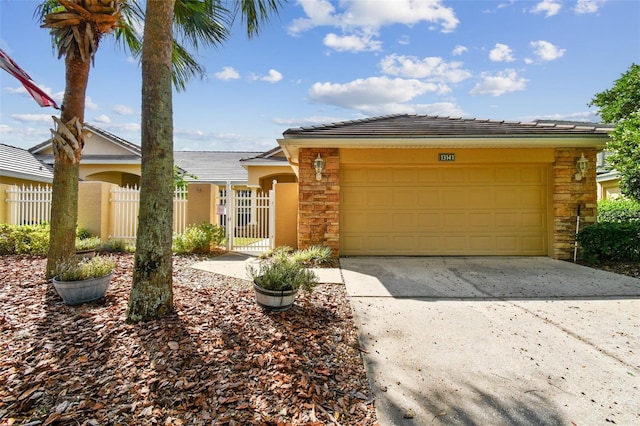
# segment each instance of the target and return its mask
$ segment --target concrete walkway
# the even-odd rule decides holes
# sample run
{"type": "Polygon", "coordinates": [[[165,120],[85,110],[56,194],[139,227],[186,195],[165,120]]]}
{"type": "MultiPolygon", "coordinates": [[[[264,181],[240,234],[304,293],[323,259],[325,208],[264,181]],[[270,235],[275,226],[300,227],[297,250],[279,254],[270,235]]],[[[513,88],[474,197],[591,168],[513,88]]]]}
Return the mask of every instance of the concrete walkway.
{"type": "Polygon", "coordinates": [[[341,259],[342,272],[354,312],[368,375],[374,390],[380,425],[428,425],[432,424],[491,425],[547,425],[640,424],[640,280],[617,275],[547,258],[442,258],[369,257],[341,259]]]}
{"type": "MultiPolygon", "coordinates": [[[[190,265],[194,268],[246,280],[251,280],[247,272],[247,267],[258,262],[258,257],[239,253],[227,253],[227,254],[190,265]]],[[[343,283],[340,268],[311,268],[317,275],[320,283],[343,283]]]]}

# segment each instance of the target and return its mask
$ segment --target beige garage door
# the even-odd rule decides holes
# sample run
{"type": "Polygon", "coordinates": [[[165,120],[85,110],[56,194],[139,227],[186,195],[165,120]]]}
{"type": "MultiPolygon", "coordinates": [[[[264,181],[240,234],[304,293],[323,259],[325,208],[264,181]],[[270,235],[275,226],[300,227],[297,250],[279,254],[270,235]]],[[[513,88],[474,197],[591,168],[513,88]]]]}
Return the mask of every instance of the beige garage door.
{"type": "Polygon", "coordinates": [[[423,167],[374,166],[364,167],[344,165],[341,170],[340,247],[342,255],[547,255],[547,168],[543,165],[423,167]]]}

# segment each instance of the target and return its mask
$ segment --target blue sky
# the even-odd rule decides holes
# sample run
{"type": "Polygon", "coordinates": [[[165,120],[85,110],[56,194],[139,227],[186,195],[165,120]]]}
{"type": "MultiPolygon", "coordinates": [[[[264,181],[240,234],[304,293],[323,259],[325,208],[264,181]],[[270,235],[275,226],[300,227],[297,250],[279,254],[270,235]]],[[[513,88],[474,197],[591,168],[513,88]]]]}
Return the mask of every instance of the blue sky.
{"type": "MultiPolygon", "coordinates": [[[[274,147],[287,128],[401,113],[522,121],[541,119],[599,121],[594,109],[587,106],[594,94],[608,88],[634,63],[640,63],[640,2],[636,0],[520,1],[359,0],[343,1],[313,0],[290,0],[254,39],[248,40],[239,22],[226,44],[199,52],[198,57],[208,72],[205,80],[194,79],[184,92],[174,94],[174,145],[176,150],[262,151],[274,147]]],[[[89,81],[86,121],[135,143],[140,143],[140,66],[107,36],[102,40],[89,81]]],[[[0,46],[46,91],[60,103],[64,89],[64,61],[53,52],[48,31],[40,28],[33,15],[37,2],[29,0],[0,0],[0,46]]],[[[9,74],[0,70],[0,143],[27,148],[47,140],[55,109],[39,107],[9,74]]]]}

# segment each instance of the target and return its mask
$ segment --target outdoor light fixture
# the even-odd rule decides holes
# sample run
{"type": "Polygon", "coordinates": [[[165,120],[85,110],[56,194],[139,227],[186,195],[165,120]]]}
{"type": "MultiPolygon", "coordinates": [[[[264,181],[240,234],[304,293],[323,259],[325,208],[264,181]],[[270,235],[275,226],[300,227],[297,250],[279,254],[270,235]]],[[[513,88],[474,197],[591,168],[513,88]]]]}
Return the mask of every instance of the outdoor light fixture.
{"type": "Polygon", "coordinates": [[[581,158],[577,160],[576,164],[576,168],[578,172],[574,176],[575,180],[580,181],[584,177],[588,167],[589,161],[585,158],[584,153],[582,153],[581,158]]]}
{"type": "Polygon", "coordinates": [[[324,169],[324,161],[321,157],[319,152],[318,155],[316,159],[314,160],[313,164],[316,174],[316,180],[319,181],[322,179],[322,172],[324,169]]]}

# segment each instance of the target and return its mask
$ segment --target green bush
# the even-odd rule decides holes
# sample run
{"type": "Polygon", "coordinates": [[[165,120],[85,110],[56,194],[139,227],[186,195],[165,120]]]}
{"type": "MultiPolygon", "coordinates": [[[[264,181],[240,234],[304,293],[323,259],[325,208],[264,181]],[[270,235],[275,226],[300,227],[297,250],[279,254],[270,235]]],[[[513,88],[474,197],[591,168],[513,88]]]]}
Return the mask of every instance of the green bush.
{"type": "Polygon", "coordinates": [[[175,235],[173,239],[173,251],[176,253],[206,253],[210,252],[212,247],[221,245],[225,237],[224,229],[213,224],[204,223],[200,225],[190,225],[185,229],[184,233],[175,235]]]}
{"type": "Polygon", "coordinates": [[[130,253],[135,251],[135,246],[122,239],[109,239],[109,240],[102,242],[96,249],[97,252],[106,253],[130,253]]]}
{"type": "Polygon", "coordinates": [[[327,246],[317,245],[315,246],[311,246],[302,250],[296,250],[292,255],[293,259],[306,266],[311,267],[326,265],[330,265],[334,260],[333,251],[327,246]]]}
{"type": "Polygon", "coordinates": [[[616,199],[603,199],[598,202],[598,222],[617,222],[640,221],[640,203],[634,200],[626,198],[618,198],[616,199]]]}
{"type": "Polygon", "coordinates": [[[0,227],[0,254],[23,254],[46,255],[49,247],[49,224],[27,225],[22,225],[18,226],[3,224],[0,227]]]}
{"type": "Polygon", "coordinates": [[[580,230],[576,238],[582,249],[582,258],[589,262],[596,263],[604,261],[635,261],[640,260],[640,222],[603,222],[586,227],[580,230]]]}

